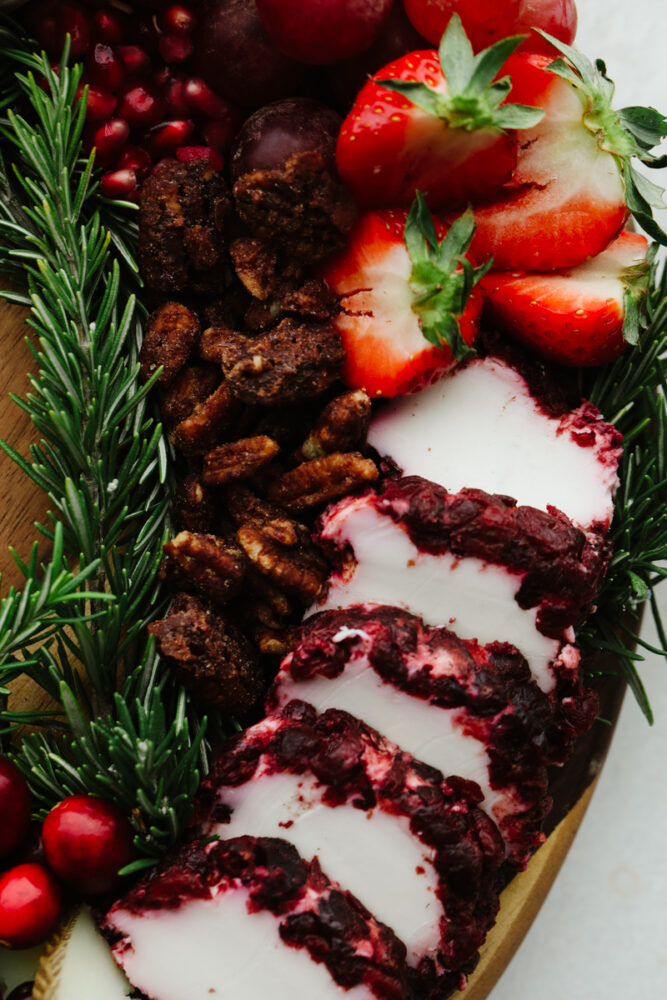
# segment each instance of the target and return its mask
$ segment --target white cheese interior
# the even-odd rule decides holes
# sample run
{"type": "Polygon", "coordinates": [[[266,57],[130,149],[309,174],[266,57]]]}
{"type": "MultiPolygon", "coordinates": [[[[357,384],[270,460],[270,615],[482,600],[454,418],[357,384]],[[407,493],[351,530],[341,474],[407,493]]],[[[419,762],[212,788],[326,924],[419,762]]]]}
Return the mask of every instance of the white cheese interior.
{"type": "Polygon", "coordinates": [[[583,528],[597,521],[608,524],[613,511],[612,494],[616,484],[615,465],[599,461],[595,447],[580,447],[560,421],[547,415],[536,404],[523,377],[502,361],[487,358],[476,362],[420,392],[395,399],[376,415],[369,428],[368,441],[380,454],[390,456],[407,476],[418,475],[455,492],[467,487],[512,496],[518,503],[544,510],[552,504],[583,528]]]}
{"type": "Polygon", "coordinates": [[[264,775],[236,788],[224,788],[224,800],[233,810],[230,824],[218,824],[213,830],[225,838],[246,835],[284,838],[293,844],[305,859],[319,858],[323,871],[356,896],[378,920],[389,925],[405,943],[410,957],[419,957],[438,946],[441,906],[436,896],[437,878],[431,862],[433,852],[411,833],[407,818],[386,814],[378,808],[367,812],[346,804],[332,808],[321,803],[319,789],[313,775],[278,774],[264,775]]]}
{"type": "Polygon", "coordinates": [[[417,759],[441,770],[445,777],[455,775],[477,782],[484,793],[483,808],[491,812],[495,803],[503,798],[502,793],[492,789],[489,782],[489,759],[483,743],[465,732],[458,720],[460,710],[444,709],[412,696],[382,679],[370,665],[366,656],[362,655],[351,660],[339,676],[332,678],[317,675],[305,681],[293,681],[285,670],[278,675],[276,693],[281,707],[293,698],[308,702],[321,712],[329,708],[342,709],[360,718],[417,759]]]}
{"type": "Polygon", "coordinates": [[[139,914],[120,910],[114,914],[114,925],[130,937],[132,946],[118,955],[131,981],[144,992],[158,1000],[262,1000],[269,997],[311,1000],[316,997],[344,1000],[374,1000],[372,992],[362,985],[347,991],[337,985],[324,965],[315,962],[305,949],[286,946],[279,937],[279,919],[265,911],[249,913],[246,906],[248,895],[244,889],[233,889],[204,900],[192,900],[173,910],[143,911],[139,914]]]}
{"type": "Polygon", "coordinates": [[[536,628],[537,608],[522,610],[514,598],[521,586],[521,577],[499,566],[474,558],[459,558],[449,553],[438,555],[420,552],[400,525],[377,511],[368,498],[362,497],[335,512],[323,528],[323,535],[341,544],[350,543],[356,559],[356,566],[349,567],[343,578],[334,577],[323,603],[311,610],[336,609],[355,604],[374,603],[402,607],[423,618],[426,624],[446,626],[463,639],[476,639],[483,644],[498,641],[514,644],[527,660],[535,680],[543,691],[550,691],[555,683],[550,664],[558,654],[560,643],[541,634],[536,628]]]}

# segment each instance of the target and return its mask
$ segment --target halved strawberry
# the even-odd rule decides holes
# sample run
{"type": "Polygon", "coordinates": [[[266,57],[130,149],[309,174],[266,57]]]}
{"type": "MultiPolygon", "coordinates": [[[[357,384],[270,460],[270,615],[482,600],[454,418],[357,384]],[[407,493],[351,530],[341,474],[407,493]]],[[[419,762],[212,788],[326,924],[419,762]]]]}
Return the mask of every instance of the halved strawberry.
{"type": "Polygon", "coordinates": [[[630,160],[634,155],[650,162],[650,150],[667,132],[667,120],[653,109],[629,108],[615,113],[611,108],[613,86],[600,63],[594,67],[584,55],[547,36],[569,59],[552,61],[547,55],[515,53],[507,63],[513,82],[513,95],[545,109],[545,119],[523,134],[514,176],[488,204],[476,210],[475,248],[482,253],[493,253],[495,267],[543,270],[575,266],[601,252],[620,230],[630,210],[651,236],[663,243],[667,239],[652,218],[651,204],[661,204],[660,189],[635,172],[630,160]]]}
{"type": "Polygon", "coordinates": [[[327,266],[323,276],[341,300],[342,311],[336,321],[347,353],[344,379],[351,388],[362,388],[371,396],[393,396],[414,391],[431,383],[474,352],[470,348],[478,329],[482,298],[473,287],[488,270],[490,262],[476,268],[464,255],[470,245],[473,231],[472,213],[466,212],[447,231],[441,222],[434,222],[422,196],[418,195],[409,212],[396,210],[367,213],[358,220],[349,237],[347,249],[327,266]]]}
{"type": "Polygon", "coordinates": [[[508,77],[492,82],[524,36],[508,38],[475,56],[458,17],[454,16],[445,32],[438,52],[429,50],[411,53],[386,65],[363,88],[340,130],[336,157],[340,176],[363,207],[386,207],[409,204],[419,189],[432,207],[465,205],[491,193],[510,177],[516,163],[516,136],[507,130],[529,128],[543,117],[542,110],[503,103],[512,87],[508,77]]]}
{"type": "Polygon", "coordinates": [[[569,366],[587,366],[604,364],[619,356],[628,343],[636,343],[638,331],[638,315],[646,298],[649,282],[648,241],[644,236],[624,230],[601,254],[572,269],[545,273],[527,272],[491,272],[484,277],[480,285],[491,317],[513,337],[526,344],[547,359],[569,366]]]}

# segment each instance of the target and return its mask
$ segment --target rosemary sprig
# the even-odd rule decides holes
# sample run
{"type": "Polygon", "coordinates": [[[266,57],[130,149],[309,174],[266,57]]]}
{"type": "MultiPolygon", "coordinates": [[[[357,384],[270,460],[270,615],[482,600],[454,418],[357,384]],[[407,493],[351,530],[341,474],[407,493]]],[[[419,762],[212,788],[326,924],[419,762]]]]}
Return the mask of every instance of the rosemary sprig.
{"type": "Polygon", "coordinates": [[[653,722],[653,714],[637,669],[644,656],[634,650],[635,644],[648,648],[624,622],[629,620],[638,625],[642,606],[646,600],[655,620],[662,647],[650,650],[667,658],[667,641],[653,589],[667,576],[667,408],[665,398],[667,390],[667,263],[663,266],[660,275],[654,262],[648,315],[637,346],[628,350],[613,364],[599,370],[589,377],[582,373],[582,391],[624,435],[624,452],[619,472],[621,483],[615,502],[615,513],[611,531],[614,555],[598,601],[598,608],[577,638],[590,649],[609,650],[617,657],[627,681],[647,719],[653,722]]]}
{"type": "Polygon", "coordinates": [[[159,856],[182,834],[206,757],[203,721],[167,673],[145,633],[146,619],[158,616],[164,605],[157,575],[162,545],[170,533],[166,442],[137,374],[143,319],[135,297],[140,285],[133,249],[136,233],[126,205],[109,203],[99,195],[92,156],[83,156],[81,138],[85,117],[85,98],[76,100],[82,67],[68,68],[67,50],[57,74],[47,60],[15,47],[1,52],[2,59],[30,67],[13,78],[30,113],[26,118],[10,109],[0,127],[3,156],[0,173],[0,270],[26,291],[2,293],[6,299],[28,306],[35,339],[29,342],[37,370],[25,399],[12,398],[27,413],[42,436],[26,460],[5,443],[1,446],[48,496],[52,508],[46,524],[36,526],[53,544],[52,560],[40,569],[35,552],[23,570],[26,581],[22,593],[11,591],[0,606],[0,684],[6,685],[21,672],[27,674],[51,696],[57,708],[47,714],[10,712],[0,690],[0,733],[23,723],[48,722],[48,730],[23,737],[16,759],[25,769],[42,813],[71,790],[102,795],[117,802],[133,819],[139,853],[149,859],[159,856]]]}

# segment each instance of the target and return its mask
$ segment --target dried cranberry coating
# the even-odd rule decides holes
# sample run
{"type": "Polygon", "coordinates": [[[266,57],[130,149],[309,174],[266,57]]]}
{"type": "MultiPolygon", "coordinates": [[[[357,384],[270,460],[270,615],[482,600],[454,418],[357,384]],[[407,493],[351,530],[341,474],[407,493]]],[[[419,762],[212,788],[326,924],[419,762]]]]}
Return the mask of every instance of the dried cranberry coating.
{"type": "Polygon", "coordinates": [[[443,779],[441,772],[413,759],[364,723],[343,711],[329,710],[318,717],[313,707],[294,700],[282,713],[271,716],[229,742],[202,785],[196,815],[203,833],[222,833],[230,811],[225,802],[225,787],[236,787],[267,773],[313,774],[320,784],[321,802],[334,807],[348,803],[359,809],[377,809],[408,819],[412,833],[435,851],[433,863],[438,879],[438,894],[443,912],[440,921],[440,948],[436,955],[423,955],[413,974],[423,993],[440,992],[453,973],[470,969],[476,960],[476,952],[497,915],[499,871],[505,855],[503,842],[492,820],[477,807],[482,795],[477,785],[459,778],[443,779]]]}
{"type": "MultiPolygon", "coordinates": [[[[279,838],[240,837],[206,844],[188,844],[144,879],[109,911],[102,923],[102,930],[122,964],[123,951],[132,947],[132,941],[116,929],[115,916],[126,911],[138,915],[164,910],[175,911],[195,899],[206,900],[229,891],[247,890],[249,911],[269,911],[280,919],[279,934],[288,946],[307,949],[314,961],[325,964],[336,983],[348,989],[363,983],[381,1000],[413,1000],[405,958],[405,948],[390,928],[376,921],[356,898],[326,876],[315,861],[305,862],[292,845],[279,838]]],[[[224,958],[224,940],[219,947],[224,958]]]]}
{"type": "Polygon", "coordinates": [[[566,763],[577,738],[591,727],[598,709],[597,694],[584,688],[578,672],[558,671],[556,687],[547,695],[533,681],[526,659],[510,644],[481,645],[475,640],[462,640],[445,628],[429,627],[418,617],[394,606],[359,605],[315,615],[301,629],[293,651],[285,658],[268,702],[269,710],[289,696],[289,680],[306,681],[318,675],[333,679],[343,673],[348,663],[365,655],[371,668],[387,683],[437,708],[456,710],[457,725],[484,743],[488,758],[491,787],[505,790],[513,808],[497,822],[511,858],[522,866],[543,839],[539,826],[552,805],[548,792],[547,765],[566,763]]]}
{"type": "MultiPolygon", "coordinates": [[[[538,607],[537,628],[546,636],[562,641],[565,630],[578,625],[590,610],[599,591],[611,553],[611,544],[601,535],[585,535],[561,512],[552,507],[546,512],[527,506],[518,506],[512,498],[470,488],[452,494],[441,486],[417,476],[387,482],[383,492],[369,498],[379,514],[389,517],[402,527],[419,550],[436,556],[450,553],[500,565],[523,578],[515,599],[522,609],[538,607]]],[[[340,563],[346,556],[323,537],[321,542],[340,563]]],[[[335,507],[323,516],[328,519],[335,507]]]]}

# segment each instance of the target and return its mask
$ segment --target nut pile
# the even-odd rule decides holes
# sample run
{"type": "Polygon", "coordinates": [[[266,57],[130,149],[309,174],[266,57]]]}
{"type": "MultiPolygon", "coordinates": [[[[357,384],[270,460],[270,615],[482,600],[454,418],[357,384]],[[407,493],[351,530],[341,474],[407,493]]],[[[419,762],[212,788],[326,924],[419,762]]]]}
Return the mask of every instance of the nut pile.
{"type": "MultiPolygon", "coordinates": [[[[339,304],[310,268],[323,246],[336,246],[354,218],[341,187],[330,174],[326,204],[319,186],[316,206],[304,209],[301,232],[309,234],[287,264],[280,261],[278,241],[263,228],[260,193],[255,212],[245,217],[238,209],[237,186],[230,192],[221,174],[209,163],[168,161],[162,162],[143,186],[140,216],[140,250],[144,277],[156,304],[149,320],[140,358],[143,380],[155,377],[163,422],[179,458],[174,508],[176,534],[165,547],[163,577],[177,594],[168,617],[149,626],[161,651],[181,679],[207,704],[245,716],[260,701],[278,658],[289,649],[294,627],[322,589],[330,568],[311,538],[313,522],[326,503],[372,484],[379,475],[375,464],[361,453],[370,416],[370,400],[363,391],[346,391],[338,381],[345,355],[332,321],[339,304]]],[[[321,156],[292,157],[288,175],[298,160],[300,176],[312,166],[314,178],[326,171],[321,156]]],[[[247,175],[240,174],[244,198],[249,188],[247,175]]]]}

